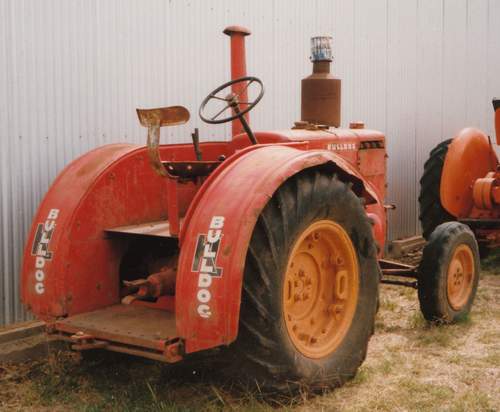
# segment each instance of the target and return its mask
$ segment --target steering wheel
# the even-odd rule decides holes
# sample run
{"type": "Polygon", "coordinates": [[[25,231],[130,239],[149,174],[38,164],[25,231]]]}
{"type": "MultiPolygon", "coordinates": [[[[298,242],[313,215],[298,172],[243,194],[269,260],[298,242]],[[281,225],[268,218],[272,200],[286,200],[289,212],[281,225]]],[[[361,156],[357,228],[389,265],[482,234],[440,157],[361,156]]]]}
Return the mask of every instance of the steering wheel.
{"type": "Polygon", "coordinates": [[[264,87],[262,81],[256,77],[246,76],[225,83],[214,90],[203,100],[200,106],[199,113],[200,118],[205,122],[211,124],[219,124],[229,122],[235,119],[239,118],[245,128],[245,120],[243,116],[248,112],[253,109],[262,98],[264,94],[264,87]],[[205,114],[205,109],[208,103],[213,100],[218,100],[225,101],[226,103],[225,107],[213,116],[209,117],[205,114]],[[240,101],[239,98],[248,88],[253,83],[259,84],[259,93],[257,97],[254,101],[240,101]],[[229,92],[225,97],[216,96],[218,93],[229,87],[240,83],[246,83],[238,94],[229,92]],[[223,114],[228,108],[232,108],[235,114],[231,116],[219,119],[219,116],[223,114]],[[246,107],[241,110],[239,104],[246,105],[246,107]]]}

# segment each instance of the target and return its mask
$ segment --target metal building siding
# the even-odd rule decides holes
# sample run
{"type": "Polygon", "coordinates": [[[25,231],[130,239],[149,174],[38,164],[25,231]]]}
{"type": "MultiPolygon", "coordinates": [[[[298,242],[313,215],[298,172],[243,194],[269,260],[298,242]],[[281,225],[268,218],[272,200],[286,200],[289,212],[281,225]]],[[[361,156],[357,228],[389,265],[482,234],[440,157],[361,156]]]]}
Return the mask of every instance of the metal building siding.
{"type": "Polygon", "coordinates": [[[247,42],[248,72],[261,78],[266,86],[266,97],[251,114],[252,124],[257,129],[289,127],[300,115],[300,79],[310,73],[309,37],[327,33],[333,36],[335,61],[332,69],[343,81],[342,111],[343,125],[352,120],[364,120],[367,126],[385,131],[388,139],[389,165],[389,200],[399,207],[390,213],[390,234],[392,238],[411,235],[419,231],[417,202],[419,177],[430,149],[465,125],[475,125],[493,134],[491,97],[500,93],[500,2],[495,0],[317,0],[312,2],[280,0],[273,1],[129,0],[0,0],[0,324],[27,319],[19,300],[19,269],[24,242],[37,206],[54,177],[73,158],[99,145],[122,141],[144,143],[145,135],[135,116],[135,108],[182,104],[192,112],[192,119],[188,125],[162,130],[162,142],[189,141],[192,128],[199,127],[202,140],[227,139],[231,126],[207,126],[198,119],[197,108],[206,93],[229,78],[229,42],[220,32],[228,24],[247,25],[254,32],[247,42]]]}

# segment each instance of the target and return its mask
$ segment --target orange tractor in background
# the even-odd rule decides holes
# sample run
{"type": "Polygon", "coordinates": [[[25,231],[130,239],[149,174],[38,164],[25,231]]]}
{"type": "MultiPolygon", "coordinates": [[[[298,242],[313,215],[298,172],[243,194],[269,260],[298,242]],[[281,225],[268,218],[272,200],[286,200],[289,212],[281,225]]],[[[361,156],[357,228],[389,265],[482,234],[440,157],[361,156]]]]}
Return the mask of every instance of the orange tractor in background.
{"type": "MultiPolygon", "coordinates": [[[[500,171],[499,162],[490,138],[483,131],[473,128],[464,128],[455,137],[439,143],[430,153],[429,159],[425,163],[423,176],[420,181],[421,187],[419,198],[420,218],[424,237],[428,242],[423,256],[432,254],[431,248],[447,248],[449,232],[458,226],[459,222],[468,226],[477,240],[481,256],[485,257],[491,250],[500,247],[500,171]]],[[[443,281],[448,282],[448,305],[444,305],[440,310],[446,312],[451,316],[459,316],[468,296],[478,285],[463,275],[464,268],[469,267],[473,264],[473,255],[470,249],[463,247],[450,257],[451,267],[455,271],[438,277],[432,282],[443,281]]],[[[500,99],[493,99],[493,107],[495,115],[496,142],[500,146],[500,99]]],[[[420,266],[422,272],[435,272],[439,263],[430,258],[424,258],[420,266]]],[[[419,297],[421,302],[430,299],[429,294],[423,293],[423,288],[419,288],[419,297]]],[[[437,285],[430,285],[426,290],[432,290],[437,285]]]]}

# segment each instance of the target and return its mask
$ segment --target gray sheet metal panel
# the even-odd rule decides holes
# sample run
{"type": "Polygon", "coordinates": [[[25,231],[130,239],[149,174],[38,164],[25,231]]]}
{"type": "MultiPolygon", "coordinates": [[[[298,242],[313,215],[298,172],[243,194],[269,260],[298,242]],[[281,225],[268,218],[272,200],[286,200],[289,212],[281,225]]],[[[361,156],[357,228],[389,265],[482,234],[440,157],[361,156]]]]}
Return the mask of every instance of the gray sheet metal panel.
{"type": "Polygon", "coordinates": [[[398,209],[390,213],[390,238],[409,236],[419,231],[417,215],[418,178],[431,147],[467,125],[475,125],[493,134],[491,96],[500,94],[500,3],[494,0],[319,0],[314,2],[278,0],[231,1],[97,0],[0,0],[0,325],[28,319],[19,300],[19,268],[24,242],[37,206],[55,176],[72,159],[99,145],[122,141],[144,143],[146,131],[138,125],[134,108],[184,104],[193,114],[188,125],[171,128],[162,135],[162,142],[189,142],[191,129],[199,126],[202,140],[229,139],[230,125],[214,127],[203,124],[197,117],[197,106],[206,93],[229,78],[229,42],[220,32],[226,25],[237,24],[249,26],[253,32],[247,43],[248,73],[262,78],[266,86],[266,97],[251,114],[252,125],[257,129],[288,128],[300,113],[300,79],[310,73],[309,38],[314,35],[333,35],[334,73],[343,79],[342,123],[363,119],[368,127],[380,129],[388,135],[389,169],[389,201],[398,204],[398,209]]]}

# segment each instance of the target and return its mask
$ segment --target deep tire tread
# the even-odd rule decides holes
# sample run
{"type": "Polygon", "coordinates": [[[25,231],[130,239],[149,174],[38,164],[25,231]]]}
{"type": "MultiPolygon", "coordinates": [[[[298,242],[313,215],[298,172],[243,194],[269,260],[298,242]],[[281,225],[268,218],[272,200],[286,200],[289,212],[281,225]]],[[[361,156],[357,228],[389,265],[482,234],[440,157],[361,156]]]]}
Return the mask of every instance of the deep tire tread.
{"type": "Polygon", "coordinates": [[[367,346],[373,327],[378,291],[378,275],[375,248],[370,224],[359,200],[348,187],[334,176],[316,171],[304,171],[285,182],[272,197],[259,217],[253,233],[247,256],[240,314],[240,331],[234,348],[239,360],[243,359],[256,377],[260,387],[275,390],[282,390],[305,385],[311,388],[338,386],[353,377],[366,356],[367,346]],[[361,274],[368,279],[363,281],[370,285],[368,296],[361,300],[356,313],[367,324],[355,331],[358,350],[349,354],[334,371],[302,361],[282,347],[283,331],[275,304],[281,301],[281,291],[277,284],[277,274],[283,266],[283,256],[287,258],[290,246],[298,231],[302,230],[319,217],[338,214],[337,224],[342,216],[349,225],[345,225],[360,253],[367,273],[361,274]],[[337,196],[348,200],[347,216],[334,212],[332,204],[337,196]]]}
{"type": "Polygon", "coordinates": [[[449,221],[454,221],[455,217],[448,213],[441,204],[440,195],[440,189],[441,177],[444,163],[447,152],[452,139],[448,139],[438,144],[430,153],[429,157],[424,166],[424,172],[420,181],[420,193],[418,198],[420,209],[419,217],[421,224],[424,238],[428,239],[435,228],[442,223],[449,221]]]}
{"type": "Polygon", "coordinates": [[[471,308],[477,288],[480,268],[479,259],[479,249],[473,233],[468,226],[458,222],[447,222],[438,226],[432,233],[424,249],[422,260],[419,267],[418,290],[418,296],[422,313],[425,319],[431,322],[442,323],[452,323],[467,315],[471,308]],[[475,259],[475,276],[472,292],[468,301],[461,310],[456,311],[449,305],[447,297],[447,272],[450,259],[454,249],[461,243],[467,244],[473,252],[475,259]]]}

